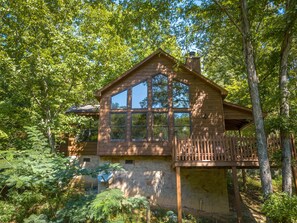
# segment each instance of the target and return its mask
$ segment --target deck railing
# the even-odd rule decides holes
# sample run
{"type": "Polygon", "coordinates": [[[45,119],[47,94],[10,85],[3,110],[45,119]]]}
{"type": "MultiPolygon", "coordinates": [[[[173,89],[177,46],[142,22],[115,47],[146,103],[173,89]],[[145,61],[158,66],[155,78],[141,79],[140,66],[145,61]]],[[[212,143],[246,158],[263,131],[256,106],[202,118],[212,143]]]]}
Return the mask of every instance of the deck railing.
{"type": "MultiPolygon", "coordinates": [[[[248,161],[257,162],[258,160],[256,141],[256,137],[234,136],[212,136],[208,137],[198,136],[196,137],[192,137],[188,139],[176,139],[174,144],[172,153],[173,161],[214,161],[241,162],[248,161]]],[[[269,153],[270,159],[278,151],[280,151],[280,139],[277,135],[272,135],[267,138],[268,155],[269,153]]]]}

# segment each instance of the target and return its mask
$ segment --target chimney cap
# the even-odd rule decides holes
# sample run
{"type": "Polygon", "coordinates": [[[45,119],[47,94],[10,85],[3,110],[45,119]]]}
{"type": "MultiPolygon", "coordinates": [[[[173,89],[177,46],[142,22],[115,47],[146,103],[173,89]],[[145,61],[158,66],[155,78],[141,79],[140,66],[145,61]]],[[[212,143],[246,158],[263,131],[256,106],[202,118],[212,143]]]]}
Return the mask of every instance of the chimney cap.
{"type": "Polygon", "coordinates": [[[190,51],[189,54],[190,57],[195,57],[196,53],[194,51],[190,51]]]}

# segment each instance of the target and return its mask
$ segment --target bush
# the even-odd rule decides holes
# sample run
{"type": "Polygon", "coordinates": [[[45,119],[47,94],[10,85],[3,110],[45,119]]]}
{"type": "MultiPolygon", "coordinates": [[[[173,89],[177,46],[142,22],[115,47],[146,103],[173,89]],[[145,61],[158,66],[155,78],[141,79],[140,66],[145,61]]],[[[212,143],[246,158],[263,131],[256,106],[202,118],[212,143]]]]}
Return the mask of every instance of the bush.
{"type": "MultiPolygon", "coordinates": [[[[99,172],[106,171],[110,171],[119,169],[118,164],[108,164],[97,167],[93,169],[83,169],[76,160],[72,160],[67,157],[63,157],[59,154],[51,153],[46,139],[36,127],[27,128],[27,136],[26,145],[22,150],[12,149],[0,150],[0,192],[0,222],[24,222],[24,218],[28,222],[43,222],[55,220],[60,212],[61,218],[72,218],[73,222],[86,222],[83,215],[77,207],[68,203],[78,197],[76,205],[80,205],[86,209],[89,208],[88,201],[84,192],[76,188],[73,188],[71,183],[74,177],[84,175],[97,176],[99,172]],[[69,209],[65,211],[66,205],[69,209]]],[[[59,222],[65,222],[63,219],[59,222]]]]}
{"type": "Polygon", "coordinates": [[[15,206],[11,204],[6,203],[8,202],[2,201],[0,199],[0,222],[9,222],[13,220],[14,213],[16,212],[15,206]]]}
{"type": "Polygon", "coordinates": [[[284,193],[274,193],[265,201],[263,207],[263,211],[272,221],[277,222],[288,223],[292,223],[297,221],[297,196],[292,196],[291,198],[288,194],[284,193]]]}
{"type": "Polygon", "coordinates": [[[149,204],[146,198],[142,197],[133,197],[125,198],[123,192],[118,189],[109,189],[102,192],[96,196],[91,205],[92,216],[95,221],[102,222],[142,222],[146,221],[142,218],[145,216],[144,212],[145,212],[149,204]]]}

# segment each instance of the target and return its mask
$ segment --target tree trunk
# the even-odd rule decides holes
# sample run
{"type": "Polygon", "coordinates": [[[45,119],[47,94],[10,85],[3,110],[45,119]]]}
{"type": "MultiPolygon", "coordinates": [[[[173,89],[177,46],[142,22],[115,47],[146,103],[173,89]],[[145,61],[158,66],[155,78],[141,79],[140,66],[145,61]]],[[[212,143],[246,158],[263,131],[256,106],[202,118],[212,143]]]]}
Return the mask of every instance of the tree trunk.
{"type": "Polygon", "coordinates": [[[46,115],[45,121],[46,131],[47,136],[50,148],[51,148],[51,152],[54,153],[56,152],[55,137],[53,133],[52,134],[51,125],[50,127],[52,120],[51,112],[49,108],[47,108],[45,113],[46,115]]]}
{"type": "Polygon", "coordinates": [[[265,198],[273,192],[272,186],[270,166],[268,158],[266,137],[264,129],[264,124],[258,88],[258,77],[256,71],[253,48],[248,17],[248,13],[247,4],[246,0],[239,0],[240,4],[241,11],[242,33],[245,62],[247,69],[249,89],[253,110],[253,114],[256,131],[257,145],[259,162],[261,182],[262,186],[262,190],[265,198]]]}
{"type": "Polygon", "coordinates": [[[55,139],[54,135],[52,133],[50,126],[48,126],[47,129],[47,135],[49,143],[51,150],[52,153],[55,153],[56,152],[55,139]]]}
{"type": "MultiPolygon", "coordinates": [[[[288,88],[287,67],[287,63],[289,52],[290,44],[292,37],[291,32],[286,32],[282,43],[281,54],[280,68],[279,77],[280,99],[280,116],[284,120],[288,120],[289,116],[289,92],[288,88]]],[[[281,139],[282,157],[282,190],[290,195],[291,195],[292,191],[292,184],[291,161],[290,138],[286,125],[285,127],[281,127],[280,132],[281,139]]],[[[287,123],[285,121],[285,126],[287,123]]]]}
{"type": "MultiPolygon", "coordinates": [[[[288,78],[287,74],[288,58],[292,41],[293,31],[293,27],[296,20],[296,16],[294,12],[292,16],[290,11],[294,11],[295,6],[294,1],[288,0],[286,4],[286,20],[285,18],[286,23],[286,27],[283,38],[281,47],[280,58],[279,82],[280,96],[280,117],[287,121],[284,123],[288,125],[288,120],[290,116],[289,113],[290,108],[289,105],[289,101],[288,78]]],[[[282,190],[290,195],[292,194],[292,181],[291,158],[290,137],[290,133],[288,130],[287,126],[281,127],[280,132],[281,139],[282,157],[282,190]]]]}

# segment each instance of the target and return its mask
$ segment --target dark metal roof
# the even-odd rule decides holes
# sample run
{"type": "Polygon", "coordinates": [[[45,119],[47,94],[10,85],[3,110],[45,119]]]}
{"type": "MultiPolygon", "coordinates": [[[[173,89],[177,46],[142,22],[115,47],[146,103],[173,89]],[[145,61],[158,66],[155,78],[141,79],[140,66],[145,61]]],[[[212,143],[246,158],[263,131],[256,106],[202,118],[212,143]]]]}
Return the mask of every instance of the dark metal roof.
{"type": "Polygon", "coordinates": [[[73,106],[66,111],[66,113],[72,113],[84,115],[95,115],[99,114],[99,105],[85,105],[83,106],[73,106]]]}

